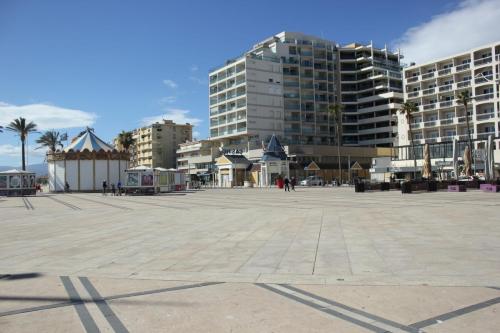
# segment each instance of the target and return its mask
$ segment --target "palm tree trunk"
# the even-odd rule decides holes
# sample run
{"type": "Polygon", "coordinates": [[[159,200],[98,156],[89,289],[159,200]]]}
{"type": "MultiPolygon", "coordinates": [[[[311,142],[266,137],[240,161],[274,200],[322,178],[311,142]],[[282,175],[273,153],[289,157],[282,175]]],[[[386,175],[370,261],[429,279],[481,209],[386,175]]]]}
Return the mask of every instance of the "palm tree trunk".
{"type": "Polygon", "coordinates": [[[21,139],[21,144],[22,160],[22,170],[24,171],[26,170],[25,159],[25,139],[21,139]]]}
{"type": "Polygon", "coordinates": [[[339,178],[339,186],[342,182],[342,173],[341,164],[340,147],[340,142],[339,127],[337,123],[336,127],[337,137],[337,146],[338,160],[339,178]]]}
{"type": "Polygon", "coordinates": [[[470,149],[469,149],[471,157],[471,161],[473,164],[473,168],[475,173],[475,162],[472,157],[474,155],[473,152],[473,146],[470,128],[469,118],[468,115],[467,104],[465,101],[464,105],[465,109],[466,125],[467,125],[468,137],[469,145],[470,149]]]}
{"type": "Polygon", "coordinates": [[[410,129],[411,141],[413,155],[414,165],[414,170],[413,174],[415,181],[416,179],[417,167],[417,163],[415,147],[413,138],[411,130],[410,129]]]}

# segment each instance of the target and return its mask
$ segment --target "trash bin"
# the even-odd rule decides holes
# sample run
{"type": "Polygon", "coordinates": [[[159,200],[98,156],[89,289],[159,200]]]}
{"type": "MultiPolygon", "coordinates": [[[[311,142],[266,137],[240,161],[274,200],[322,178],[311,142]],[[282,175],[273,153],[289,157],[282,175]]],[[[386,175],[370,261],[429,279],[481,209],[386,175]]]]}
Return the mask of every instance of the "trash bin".
{"type": "Polygon", "coordinates": [[[365,184],[363,183],[356,183],[355,186],[355,192],[365,192],[365,184]]]}
{"type": "Polygon", "coordinates": [[[284,180],[280,178],[276,180],[276,185],[277,185],[279,189],[283,189],[284,187],[284,180]]]}
{"type": "Polygon", "coordinates": [[[404,182],[402,183],[401,184],[401,190],[402,194],[412,193],[412,186],[411,182],[404,182]]]}
{"type": "Polygon", "coordinates": [[[435,181],[428,181],[427,185],[427,189],[429,192],[433,192],[437,191],[437,182],[435,181]]]}

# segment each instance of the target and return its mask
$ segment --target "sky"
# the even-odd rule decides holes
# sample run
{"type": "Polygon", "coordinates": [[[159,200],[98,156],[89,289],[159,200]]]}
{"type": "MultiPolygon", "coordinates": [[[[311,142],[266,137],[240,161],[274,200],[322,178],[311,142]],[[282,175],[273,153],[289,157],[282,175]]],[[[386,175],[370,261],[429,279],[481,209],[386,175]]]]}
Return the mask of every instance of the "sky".
{"type": "MultiPolygon", "coordinates": [[[[240,55],[257,42],[282,31],[297,31],[342,43],[373,41],[376,46],[389,45],[392,49],[400,48],[405,57],[404,62],[423,62],[500,40],[500,0],[423,0],[416,2],[391,0],[383,1],[280,1],[148,1],[134,1],[0,0],[0,125],[5,126],[13,119],[22,116],[37,123],[41,132],[52,129],[74,135],[87,126],[94,128],[97,135],[109,143],[121,130],[129,130],[163,118],[194,124],[195,138],[202,139],[208,136],[208,71],[228,59],[240,55]]],[[[0,136],[0,165],[20,166],[20,138],[5,130],[0,136]]],[[[28,163],[38,163],[44,160],[45,150],[36,148],[34,141],[39,134],[30,135],[28,147],[28,163]]]]}

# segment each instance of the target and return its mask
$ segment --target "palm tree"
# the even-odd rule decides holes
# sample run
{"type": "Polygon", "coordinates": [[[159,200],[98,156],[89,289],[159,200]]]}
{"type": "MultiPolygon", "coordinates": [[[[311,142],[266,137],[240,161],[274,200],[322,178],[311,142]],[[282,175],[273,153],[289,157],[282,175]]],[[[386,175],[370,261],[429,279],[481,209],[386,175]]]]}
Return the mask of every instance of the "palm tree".
{"type": "MultiPolygon", "coordinates": [[[[335,126],[335,130],[337,137],[336,141],[337,145],[338,162],[339,176],[339,184],[341,184],[342,180],[341,160],[340,151],[340,132],[341,118],[341,114],[343,109],[343,105],[341,104],[332,104],[334,105],[329,105],[328,110],[328,115],[333,117],[333,121],[335,126]]],[[[329,118],[329,122],[330,124],[330,120],[329,118]]]]}
{"type": "Polygon", "coordinates": [[[47,147],[51,152],[55,152],[58,146],[59,147],[63,148],[63,144],[62,141],[66,141],[67,139],[67,134],[65,133],[60,134],[59,132],[52,130],[51,131],[47,131],[43,134],[36,141],[36,143],[41,144],[41,146],[35,149],[39,149],[43,147],[47,147]]]}
{"type": "MultiPolygon", "coordinates": [[[[473,156],[473,146],[471,133],[470,126],[468,111],[468,104],[471,100],[470,96],[469,91],[466,90],[459,93],[457,97],[457,102],[464,105],[465,115],[467,128],[468,136],[468,143],[470,148],[469,151],[471,156],[469,157],[473,156]]],[[[472,162],[472,157],[471,160],[472,162]]]]}
{"type": "Polygon", "coordinates": [[[8,130],[16,133],[20,136],[22,151],[21,149],[22,157],[22,171],[26,170],[25,153],[25,145],[28,134],[32,132],[36,132],[36,124],[32,122],[26,123],[26,118],[20,117],[11,122],[6,128],[8,130]]]}
{"type": "Polygon", "coordinates": [[[400,113],[401,111],[404,115],[406,119],[408,126],[408,135],[410,138],[412,149],[414,164],[414,179],[416,179],[417,165],[416,158],[416,154],[414,142],[412,129],[411,126],[411,121],[413,114],[413,113],[418,111],[418,107],[412,102],[406,102],[401,106],[400,113]]]}
{"type": "Polygon", "coordinates": [[[133,133],[129,131],[122,131],[118,136],[118,142],[124,151],[128,152],[130,147],[134,145],[136,141],[133,137],[133,133]]]}

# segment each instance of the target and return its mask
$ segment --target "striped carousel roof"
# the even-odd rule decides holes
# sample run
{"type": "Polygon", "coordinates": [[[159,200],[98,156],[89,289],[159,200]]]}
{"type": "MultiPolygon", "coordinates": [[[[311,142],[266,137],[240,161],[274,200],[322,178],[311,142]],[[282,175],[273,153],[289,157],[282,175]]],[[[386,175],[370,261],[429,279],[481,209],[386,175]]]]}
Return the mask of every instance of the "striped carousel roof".
{"type": "Polygon", "coordinates": [[[108,151],[112,151],[113,147],[105,142],[99,138],[88,128],[81,136],[76,139],[68,146],[63,150],[66,152],[72,150],[76,152],[82,151],[86,149],[90,151],[90,152],[94,151],[96,152],[101,150],[108,151]]]}

